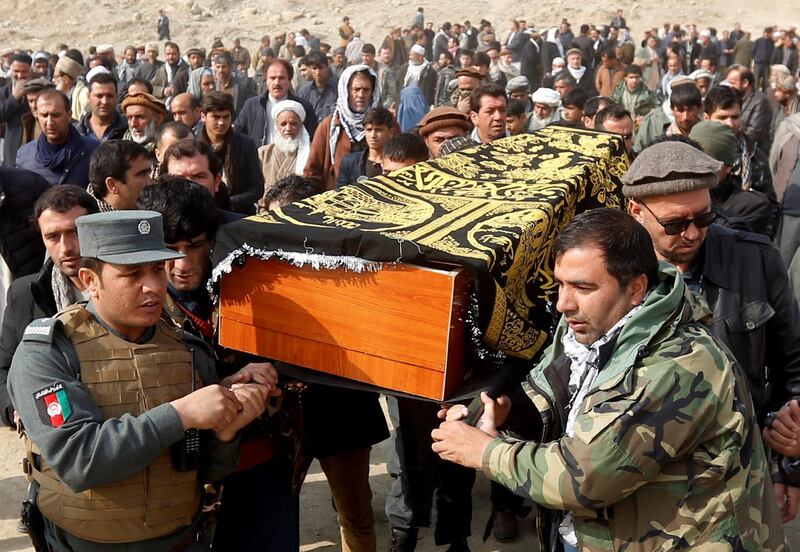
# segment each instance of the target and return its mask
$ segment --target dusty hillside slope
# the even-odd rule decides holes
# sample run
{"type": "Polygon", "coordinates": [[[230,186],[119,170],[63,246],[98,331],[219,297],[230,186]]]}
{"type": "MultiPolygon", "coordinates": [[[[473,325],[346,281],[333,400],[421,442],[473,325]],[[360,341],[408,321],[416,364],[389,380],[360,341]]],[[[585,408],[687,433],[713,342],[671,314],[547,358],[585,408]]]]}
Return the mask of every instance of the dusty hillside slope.
{"type": "Polygon", "coordinates": [[[684,0],[680,1],[622,0],[607,2],[556,0],[541,2],[522,2],[518,0],[447,0],[436,3],[416,0],[366,0],[347,2],[339,0],[124,0],[1,0],[0,46],[53,49],[60,41],[82,49],[92,44],[111,43],[120,48],[127,44],[140,44],[156,38],[157,8],[164,8],[171,20],[172,38],[183,46],[208,47],[214,36],[221,36],[228,46],[233,36],[241,36],[244,46],[254,47],[262,34],[306,28],[331,44],[337,40],[337,25],[345,13],[366,41],[380,42],[390,24],[409,25],[418,5],[424,6],[428,18],[435,22],[468,18],[474,23],[484,17],[494,22],[503,37],[511,17],[522,17],[537,28],[552,26],[565,17],[572,22],[608,23],[616,7],[622,7],[636,38],[646,26],[660,26],[669,21],[730,28],[736,20],[757,36],[765,25],[793,26],[800,23],[800,14],[792,0],[769,0],[762,2],[747,0],[684,0]]]}

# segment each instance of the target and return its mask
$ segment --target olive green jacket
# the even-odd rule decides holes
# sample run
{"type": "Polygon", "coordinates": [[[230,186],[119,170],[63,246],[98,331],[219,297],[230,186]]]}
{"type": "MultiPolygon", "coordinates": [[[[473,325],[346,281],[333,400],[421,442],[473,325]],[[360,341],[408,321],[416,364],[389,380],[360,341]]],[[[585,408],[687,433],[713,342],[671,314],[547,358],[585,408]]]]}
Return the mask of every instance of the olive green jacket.
{"type": "MultiPolygon", "coordinates": [[[[768,465],[744,377],[732,356],[701,322],[709,316],[708,308],[689,292],[674,267],[661,263],[658,282],[642,307],[601,354],[599,374],[580,407],[572,438],[564,435],[569,397],[567,389],[569,362],[562,352],[561,337],[568,328],[563,318],[542,361],[531,371],[522,388],[542,418],[539,442],[520,440],[505,434],[491,443],[482,457],[484,470],[494,480],[549,510],[572,511],[580,551],[641,551],[690,549],[772,551],[784,550],[782,527],[768,471],[768,465]]],[[[547,541],[550,528],[540,526],[540,539],[547,541]]],[[[541,550],[550,549],[543,541],[541,550]]],[[[557,522],[560,515],[549,516],[557,522]]]]}

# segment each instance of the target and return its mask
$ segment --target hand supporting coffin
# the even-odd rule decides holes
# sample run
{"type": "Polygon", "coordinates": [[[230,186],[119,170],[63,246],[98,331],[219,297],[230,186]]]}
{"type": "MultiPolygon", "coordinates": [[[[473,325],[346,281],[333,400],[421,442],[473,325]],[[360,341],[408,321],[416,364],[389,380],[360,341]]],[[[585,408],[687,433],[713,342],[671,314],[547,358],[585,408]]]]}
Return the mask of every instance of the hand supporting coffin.
{"type": "Polygon", "coordinates": [[[497,428],[503,426],[510,412],[511,404],[509,397],[502,395],[495,400],[490,397],[486,392],[482,392],[480,396],[483,406],[483,413],[473,428],[464,421],[470,414],[468,407],[464,405],[457,405],[440,410],[438,414],[439,418],[446,420],[431,433],[433,439],[432,450],[443,459],[468,467],[476,469],[482,468],[482,460],[484,451],[488,445],[498,434],[497,428]]]}

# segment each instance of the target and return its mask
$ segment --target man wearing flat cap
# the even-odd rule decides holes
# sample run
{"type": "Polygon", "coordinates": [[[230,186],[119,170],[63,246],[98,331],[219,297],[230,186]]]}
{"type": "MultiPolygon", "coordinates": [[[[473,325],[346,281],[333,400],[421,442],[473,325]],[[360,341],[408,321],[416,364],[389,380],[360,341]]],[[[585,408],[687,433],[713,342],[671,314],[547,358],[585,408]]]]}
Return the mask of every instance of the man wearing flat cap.
{"type": "Polygon", "coordinates": [[[472,125],[467,116],[453,107],[444,106],[433,109],[429,112],[419,121],[419,134],[424,140],[429,151],[431,158],[439,157],[442,143],[452,138],[459,137],[467,137],[472,129],[472,125]]]}
{"type": "Polygon", "coordinates": [[[166,110],[164,104],[153,96],[147,93],[128,94],[122,102],[122,110],[128,121],[128,129],[122,139],[134,141],[144,146],[151,152],[155,146],[154,141],[156,132],[164,121],[166,110]]]}
{"type": "Polygon", "coordinates": [[[530,112],[532,108],[530,97],[530,81],[526,76],[522,75],[509,79],[505,88],[510,100],[516,100],[522,103],[525,107],[526,112],[530,112]]]}
{"type": "Polygon", "coordinates": [[[594,78],[594,73],[587,68],[583,63],[583,54],[579,48],[570,48],[565,55],[567,64],[564,70],[575,80],[578,88],[592,94],[596,94],[594,78]]]}
{"type": "MultiPolygon", "coordinates": [[[[728,347],[746,374],[758,421],[763,427],[768,420],[767,415],[800,394],[800,313],[780,254],[767,237],[714,224],[711,190],[717,187],[722,164],[686,143],[667,141],[644,148],[623,177],[623,192],[628,200],[628,211],[646,228],[652,239],[657,257],[676,266],[691,289],[705,298],[712,312],[711,329],[728,347]]],[[[797,506],[798,489],[783,484],[780,475],[773,475],[785,522],[792,518],[797,506]]]]}
{"type": "Polygon", "coordinates": [[[183,257],[165,246],[161,214],[150,211],[119,211],[79,217],[76,222],[81,249],[81,267],[77,273],[91,300],[70,306],[52,318],[35,320],[28,326],[12,362],[8,383],[9,394],[21,420],[26,447],[25,469],[44,521],[43,537],[55,550],[186,550],[197,544],[202,483],[216,480],[235,469],[238,449],[237,431],[263,412],[267,398],[274,390],[274,382],[256,383],[240,377],[235,385],[218,384],[214,362],[203,342],[161,319],[167,284],[164,262],[183,257]]]}
{"type": "Polygon", "coordinates": [[[23,131],[22,144],[26,144],[38,138],[41,134],[41,129],[36,119],[35,108],[38,97],[43,90],[52,89],[56,86],[51,81],[45,78],[40,77],[26,81],[23,87],[23,92],[30,111],[23,114],[22,119],[23,131]]]}

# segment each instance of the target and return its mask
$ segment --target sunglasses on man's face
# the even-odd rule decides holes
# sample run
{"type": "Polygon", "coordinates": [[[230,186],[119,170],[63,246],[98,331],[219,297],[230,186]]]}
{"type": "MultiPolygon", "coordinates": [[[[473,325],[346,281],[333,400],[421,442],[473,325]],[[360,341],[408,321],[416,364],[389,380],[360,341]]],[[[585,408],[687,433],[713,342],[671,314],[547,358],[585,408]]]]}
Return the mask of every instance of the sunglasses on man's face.
{"type": "Polygon", "coordinates": [[[677,235],[682,234],[692,223],[699,229],[706,228],[714,221],[716,214],[713,208],[707,212],[701,214],[692,219],[683,219],[663,220],[656,216],[648,206],[642,202],[639,202],[655,219],[664,229],[666,235],[677,235]]]}

